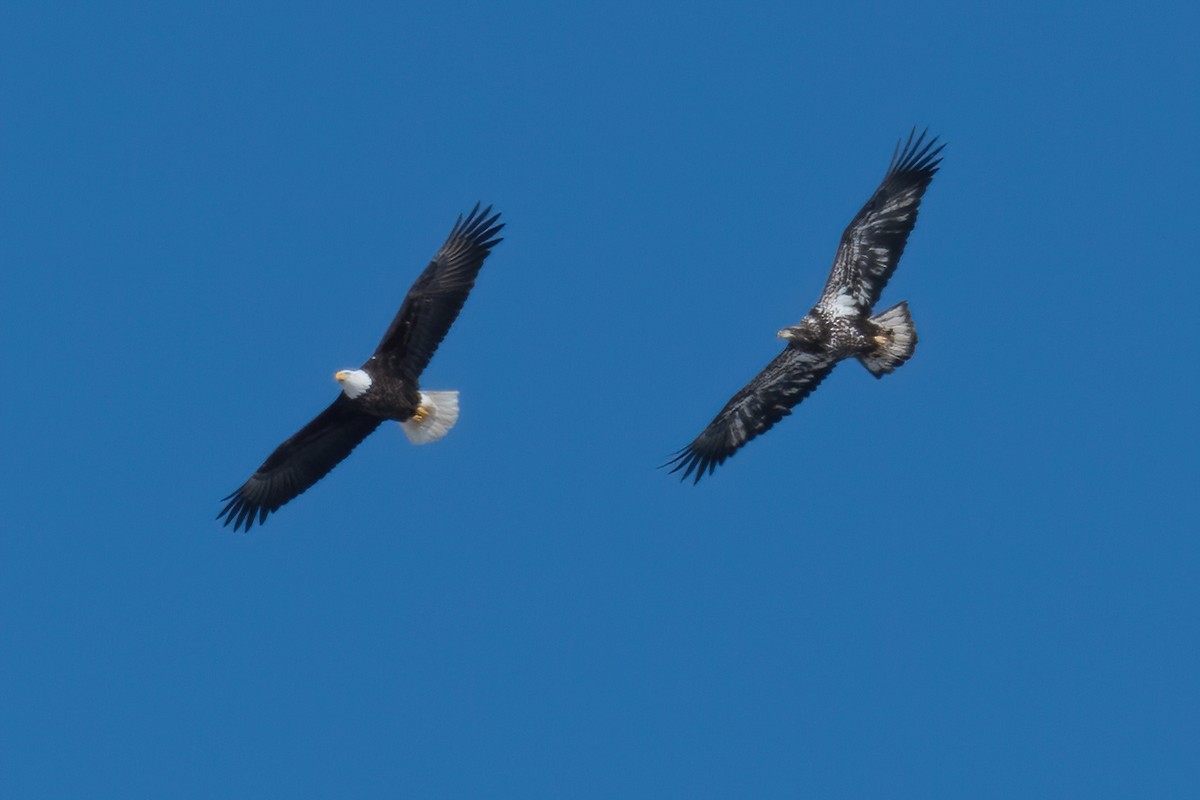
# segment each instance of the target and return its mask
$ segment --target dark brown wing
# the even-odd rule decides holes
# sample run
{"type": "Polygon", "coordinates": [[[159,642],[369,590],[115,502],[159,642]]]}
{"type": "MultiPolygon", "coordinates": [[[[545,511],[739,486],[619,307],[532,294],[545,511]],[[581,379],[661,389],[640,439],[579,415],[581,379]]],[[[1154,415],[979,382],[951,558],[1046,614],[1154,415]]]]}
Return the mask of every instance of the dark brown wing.
{"type": "Polygon", "coordinates": [[[670,472],[684,470],[680,480],[685,480],[695,472],[694,483],[710,473],[749,441],[768,430],[814,390],[837,363],[829,355],[808,353],[789,346],[748,384],[736,394],[698,437],[663,466],[674,465],[670,472]]]}
{"type": "Polygon", "coordinates": [[[363,413],[342,393],[337,400],[297,433],[280,445],[239,489],[222,500],[229,501],[217,518],[224,518],[225,524],[248,531],[256,521],[261,525],[268,515],[311,487],[351,453],[353,449],[381,424],[382,419],[363,413]]]}
{"type": "Polygon", "coordinates": [[[925,142],[925,132],[916,137],[914,128],[902,150],[898,144],[888,171],[877,190],[844,231],[830,275],[818,305],[832,314],[843,313],[848,303],[864,313],[873,307],[894,272],[917,220],[919,204],[941,161],[940,154],[945,145],[937,145],[937,136],[925,142]]]}
{"type": "Polygon", "coordinates": [[[460,216],[445,243],[411,287],[396,316],[381,341],[372,358],[392,374],[414,385],[459,314],[491,248],[503,240],[495,236],[505,225],[496,223],[500,215],[491,213],[491,205],[481,211],[478,203],[465,220],[460,216]]]}

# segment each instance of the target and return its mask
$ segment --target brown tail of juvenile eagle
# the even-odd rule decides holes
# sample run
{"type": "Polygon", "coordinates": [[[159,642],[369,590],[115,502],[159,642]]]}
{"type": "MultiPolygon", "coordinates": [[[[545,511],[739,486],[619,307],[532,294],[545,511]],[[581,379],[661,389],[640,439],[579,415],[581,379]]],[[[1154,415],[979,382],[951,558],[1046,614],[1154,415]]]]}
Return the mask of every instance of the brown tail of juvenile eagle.
{"type": "Polygon", "coordinates": [[[890,373],[907,361],[913,354],[917,341],[917,333],[906,300],[870,318],[870,322],[875,324],[879,329],[875,339],[877,346],[875,350],[859,357],[862,364],[878,378],[890,373]]]}

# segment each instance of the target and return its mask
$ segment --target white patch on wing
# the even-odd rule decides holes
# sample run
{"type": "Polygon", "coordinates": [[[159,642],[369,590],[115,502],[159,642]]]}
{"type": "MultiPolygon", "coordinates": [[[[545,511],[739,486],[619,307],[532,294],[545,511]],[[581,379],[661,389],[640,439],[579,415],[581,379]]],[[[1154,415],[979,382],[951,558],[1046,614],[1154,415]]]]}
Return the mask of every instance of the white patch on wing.
{"type": "Polygon", "coordinates": [[[457,391],[440,391],[427,393],[422,391],[420,395],[420,403],[427,413],[426,417],[420,422],[411,419],[399,422],[406,435],[412,443],[418,445],[430,443],[444,437],[457,421],[459,410],[457,391]]]}
{"type": "Polygon", "coordinates": [[[839,294],[835,297],[831,306],[828,310],[831,315],[835,317],[840,317],[857,316],[859,313],[858,303],[855,297],[851,294],[844,292],[839,294]]]}

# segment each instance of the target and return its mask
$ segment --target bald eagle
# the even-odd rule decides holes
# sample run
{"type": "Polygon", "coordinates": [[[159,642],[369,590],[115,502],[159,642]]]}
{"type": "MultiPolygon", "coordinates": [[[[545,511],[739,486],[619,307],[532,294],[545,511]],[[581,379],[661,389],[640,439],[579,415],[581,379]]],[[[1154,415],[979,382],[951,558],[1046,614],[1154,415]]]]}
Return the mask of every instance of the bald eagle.
{"type": "Polygon", "coordinates": [[[843,358],[856,357],[877,379],[890,373],[911,358],[918,340],[906,301],[872,316],[872,310],[893,273],[916,222],[920,201],[940,165],[943,146],[913,129],[902,149],[898,143],[889,167],[879,187],[843,233],[828,280],[818,302],[798,324],[781,329],[776,335],[789,343],[769,365],[731,398],[704,431],[666,464],[672,473],[682,470],[682,481],[694,474],[694,483],[713,471],[752,439],[768,430],[810,394],[843,358]]]}
{"type": "Polygon", "coordinates": [[[465,219],[460,215],[445,243],[413,284],[374,353],[359,369],[338,371],[334,377],[342,385],[338,398],[312,421],[280,445],[239,489],[222,499],[227,502],[217,518],[246,531],[320,480],[385,420],[397,420],[412,443],[423,444],[442,438],[455,423],[458,415],[458,391],[426,392],[419,388],[419,378],[461,310],[491,249],[502,240],[495,236],[505,225],[496,223],[500,215],[477,205],[465,219]]]}

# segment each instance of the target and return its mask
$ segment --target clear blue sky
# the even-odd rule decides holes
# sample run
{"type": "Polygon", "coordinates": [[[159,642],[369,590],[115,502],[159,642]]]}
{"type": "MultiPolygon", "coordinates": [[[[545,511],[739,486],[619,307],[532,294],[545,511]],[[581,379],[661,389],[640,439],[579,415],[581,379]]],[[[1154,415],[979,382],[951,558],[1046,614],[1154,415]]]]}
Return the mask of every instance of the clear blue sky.
{"type": "Polygon", "coordinates": [[[1200,14],[1193,3],[896,3],[422,4],[67,3],[10,3],[0,14],[0,312],[6,392],[0,561],[0,793],[13,798],[188,797],[1200,797],[1200,664],[1196,346],[1200,14]],[[880,382],[848,362],[790,417],[695,488],[657,469],[781,348],[774,331],[797,320],[817,297],[842,229],[880,180],[898,137],[926,124],[949,144],[885,303],[909,300],[921,338],[914,360],[880,382]],[[426,373],[427,387],[462,391],[461,422],[442,443],[415,449],[392,424],[252,535],[235,535],[214,521],[222,497],[337,394],[332,372],[361,364],[454,219],[478,200],[494,203],[509,225],[456,326],[426,373]]]}

